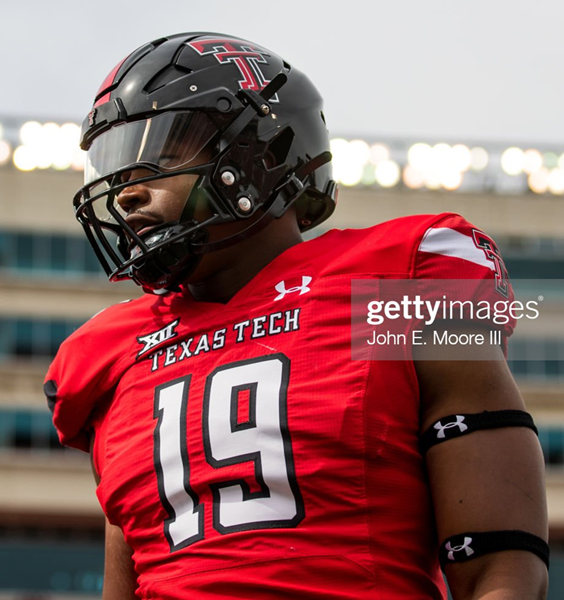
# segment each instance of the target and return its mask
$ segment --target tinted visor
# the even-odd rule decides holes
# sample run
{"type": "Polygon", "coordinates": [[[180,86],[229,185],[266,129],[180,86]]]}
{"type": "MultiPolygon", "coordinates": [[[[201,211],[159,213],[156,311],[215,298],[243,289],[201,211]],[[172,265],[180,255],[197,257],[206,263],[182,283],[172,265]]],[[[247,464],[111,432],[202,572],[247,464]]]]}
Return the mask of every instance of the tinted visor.
{"type": "Polygon", "coordinates": [[[200,111],[188,112],[166,112],[147,119],[120,124],[113,127],[96,138],[92,143],[87,153],[85,172],[85,185],[121,169],[139,164],[150,164],[156,167],[162,172],[168,172],[206,162],[210,159],[210,155],[199,157],[204,149],[211,145],[213,139],[219,133],[217,124],[213,122],[207,114],[200,111]]]}

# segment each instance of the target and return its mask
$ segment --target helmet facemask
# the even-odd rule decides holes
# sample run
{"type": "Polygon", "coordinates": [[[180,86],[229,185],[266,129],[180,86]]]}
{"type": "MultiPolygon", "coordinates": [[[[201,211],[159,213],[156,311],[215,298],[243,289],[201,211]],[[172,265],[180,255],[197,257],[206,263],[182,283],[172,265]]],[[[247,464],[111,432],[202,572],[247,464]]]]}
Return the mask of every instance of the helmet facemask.
{"type": "Polygon", "coordinates": [[[231,245],[264,226],[288,209],[283,201],[274,202],[278,195],[277,184],[285,182],[287,150],[293,139],[292,130],[285,129],[269,143],[257,141],[256,123],[249,125],[221,152],[224,131],[217,130],[222,125],[203,112],[162,113],[151,118],[118,125],[97,137],[88,152],[85,173],[86,183],[76,195],[74,201],[77,217],[84,227],[110,280],[132,279],[147,292],[160,293],[178,289],[183,280],[194,270],[205,253],[231,245]],[[184,208],[176,220],[158,224],[138,234],[127,222],[127,210],[120,205],[119,196],[128,187],[176,176],[189,173],[198,177],[185,201],[184,208]],[[208,226],[247,219],[253,222],[240,233],[209,243],[208,226]],[[195,219],[196,207],[205,208],[206,217],[202,220],[195,219]],[[136,172],[143,175],[131,177],[136,172]]]}
{"type": "Polygon", "coordinates": [[[218,135],[217,126],[203,113],[185,112],[180,113],[163,113],[151,118],[118,125],[96,138],[88,152],[85,173],[85,184],[74,198],[77,219],[83,225],[100,261],[111,281],[132,279],[147,291],[159,293],[178,288],[178,284],[197,266],[202,254],[201,247],[207,239],[206,227],[212,222],[230,220],[217,206],[206,219],[197,222],[193,217],[196,204],[211,206],[217,204],[207,198],[202,186],[215,165],[205,160],[213,150],[214,140],[218,135]],[[159,223],[138,233],[126,221],[128,211],[120,205],[119,196],[126,188],[180,175],[191,174],[199,177],[186,198],[183,211],[174,221],[159,223]]]}

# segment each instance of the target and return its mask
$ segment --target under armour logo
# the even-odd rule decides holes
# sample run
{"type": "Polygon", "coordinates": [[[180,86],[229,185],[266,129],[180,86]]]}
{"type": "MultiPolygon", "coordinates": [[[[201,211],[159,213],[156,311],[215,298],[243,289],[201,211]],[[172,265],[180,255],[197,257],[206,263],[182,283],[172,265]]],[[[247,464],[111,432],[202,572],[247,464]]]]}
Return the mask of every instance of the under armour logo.
{"type": "Polygon", "coordinates": [[[437,439],[444,439],[446,436],[445,430],[447,430],[454,427],[458,427],[461,434],[469,428],[464,422],[466,418],[462,415],[456,415],[456,421],[450,422],[443,425],[440,421],[436,422],[433,427],[438,430],[437,439]]]}
{"type": "Polygon", "coordinates": [[[299,296],[310,291],[309,285],[312,281],[312,277],[308,276],[302,276],[302,285],[289,288],[286,288],[284,280],[280,281],[274,286],[276,290],[279,294],[274,298],[275,302],[285,297],[286,294],[299,292],[299,296]]]}
{"type": "Polygon", "coordinates": [[[136,337],[138,342],[145,345],[136,356],[139,357],[160,344],[178,335],[174,328],[179,324],[179,318],[157,331],[141,336],[136,337]]]}
{"type": "Polygon", "coordinates": [[[464,537],[464,541],[463,544],[456,546],[452,546],[449,540],[445,545],[445,549],[447,550],[447,556],[448,560],[452,561],[456,561],[457,559],[455,556],[455,554],[462,552],[464,552],[467,558],[468,557],[474,554],[474,550],[469,546],[472,542],[472,537],[464,537]]]}

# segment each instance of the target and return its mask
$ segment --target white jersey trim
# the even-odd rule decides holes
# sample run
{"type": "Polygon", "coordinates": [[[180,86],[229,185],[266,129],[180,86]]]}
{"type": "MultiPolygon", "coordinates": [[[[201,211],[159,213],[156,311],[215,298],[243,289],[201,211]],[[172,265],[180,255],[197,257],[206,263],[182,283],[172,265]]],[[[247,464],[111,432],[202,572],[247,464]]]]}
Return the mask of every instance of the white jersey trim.
{"type": "Polygon", "coordinates": [[[423,237],[419,247],[418,251],[459,258],[490,269],[495,271],[495,266],[493,262],[487,258],[483,250],[476,246],[473,239],[469,236],[450,228],[429,228],[423,237]]]}

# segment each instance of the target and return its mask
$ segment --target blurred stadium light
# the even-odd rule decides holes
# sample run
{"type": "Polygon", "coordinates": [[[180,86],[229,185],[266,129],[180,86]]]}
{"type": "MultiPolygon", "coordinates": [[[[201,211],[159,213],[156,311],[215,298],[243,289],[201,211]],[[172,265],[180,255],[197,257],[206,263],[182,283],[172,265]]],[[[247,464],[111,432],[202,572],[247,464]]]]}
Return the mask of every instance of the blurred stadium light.
{"type": "MultiPolygon", "coordinates": [[[[476,144],[399,140],[384,140],[350,139],[335,137],[331,141],[335,179],[343,186],[393,189],[401,187],[416,190],[434,190],[524,194],[528,193],[558,195],[564,195],[564,151],[552,148],[521,147],[514,145],[490,144],[487,148],[476,144]]],[[[29,171],[40,169],[69,170],[81,170],[85,153],[78,148],[80,125],[70,122],[64,123],[29,121],[0,118],[0,167],[29,171]]]]}

